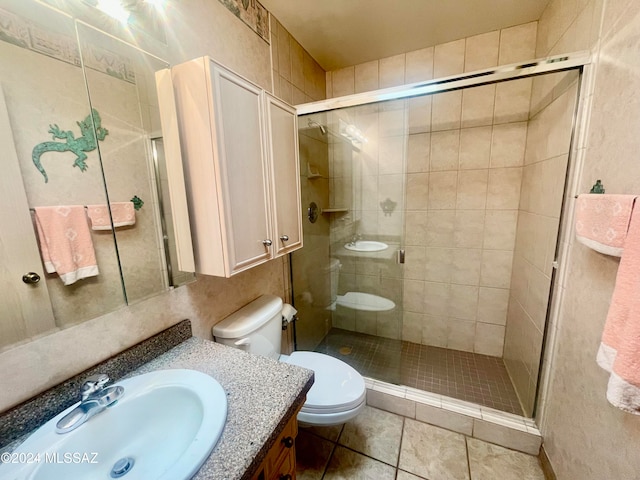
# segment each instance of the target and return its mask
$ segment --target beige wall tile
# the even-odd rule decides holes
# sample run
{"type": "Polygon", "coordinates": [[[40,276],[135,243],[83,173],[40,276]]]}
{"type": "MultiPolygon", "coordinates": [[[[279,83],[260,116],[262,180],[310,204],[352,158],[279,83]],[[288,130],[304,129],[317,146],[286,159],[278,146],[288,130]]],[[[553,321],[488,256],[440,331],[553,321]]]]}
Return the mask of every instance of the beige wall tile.
{"type": "Polygon", "coordinates": [[[473,169],[488,168],[490,164],[492,135],[492,127],[463,128],[460,132],[459,166],[461,170],[473,169]]]}
{"type": "Polygon", "coordinates": [[[501,325],[506,325],[506,318],[509,299],[509,290],[496,288],[480,287],[479,292],[477,319],[480,322],[501,325]]]}
{"type": "Polygon", "coordinates": [[[420,343],[422,337],[423,319],[424,315],[419,313],[411,312],[403,312],[402,331],[402,340],[409,341],[415,343],[420,343]]]}
{"type": "Polygon", "coordinates": [[[379,60],[379,88],[384,88],[403,85],[405,81],[404,77],[405,73],[405,54],[401,54],[385,58],[379,60]]]}
{"type": "Polygon", "coordinates": [[[408,149],[407,158],[407,171],[411,173],[428,172],[430,167],[430,159],[431,137],[430,133],[422,133],[409,135],[407,149],[408,149]]]}
{"type": "Polygon", "coordinates": [[[430,47],[406,53],[405,80],[406,83],[411,83],[429,80],[433,78],[434,47],[430,47]]]}
{"type": "Polygon", "coordinates": [[[415,402],[407,399],[368,389],[367,392],[367,405],[410,418],[415,418],[415,402]]]}
{"type": "Polygon", "coordinates": [[[427,132],[431,131],[432,100],[432,96],[423,96],[421,97],[411,98],[407,100],[408,110],[408,134],[427,132]]]}
{"type": "Polygon", "coordinates": [[[405,215],[405,239],[406,245],[426,245],[426,237],[428,216],[426,212],[420,211],[407,211],[405,215]]]}
{"type": "Polygon", "coordinates": [[[485,214],[485,210],[457,210],[455,213],[455,219],[453,239],[453,245],[458,248],[482,248],[485,214]]]}
{"type": "Polygon", "coordinates": [[[434,52],[434,78],[446,77],[464,72],[465,52],[465,40],[461,39],[443,44],[436,45],[434,52]]]}
{"type": "Polygon", "coordinates": [[[331,82],[332,88],[331,97],[338,97],[355,93],[355,71],[354,66],[332,71],[332,80],[331,82]]]}
{"type": "Polygon", "coordinates": [[[440,93],[433,96],[432,111],[431,130],[436,131],[456,129],[460,128],[461,123],[462,91],[455,91],[453,92],[440,93]]]}
{"type": "Polygon", "coordinates": [[[398,100],[396,101],[386,103],[381,107],[378,115],[379,129],[378,133],[379,137],[396,136],[404,136],[406,133],[406,115],[405,100],[398,100]]]}
{"type": "Polygon", "coordinates": [[[531,95],[532,83],[532,78],[502,82],[496,86],[496,95],[494,115],[494,123],[503,123],[525,121],[528,119],[531,95]]]}
{"type": "Polygon", "coordinates": [[[456,194],[458,171],[447,171],[445,172],[434,172],[430,173],[429,182],[429,209],[437,210],[446,209],[453,209],[456,204],[456,194]]]}
{"type": "Polygon", "coordinates": [[[431,135],[430,172],[457,170],[458,166],[459,144],[460,140],[459,136],[460,134],[459,130],[446,130],[448,131],[434,132],[431,135]]]}
{"type": "Polygon", "coordinates": [[[485,224],[483,246],[485,249],[506,250],[513,251],[515,244],[517,222],[518,222],[518,210],[487,210],[485,218],[485,224]]]}
{"type": "Polygon", "coordinates": [[[406,179],[406,208],[409,210],[426,210],[428,203],[428,191],[429,173],[408,173],[406,179]]]}
{"type": "Polygon", "coordinates": [[[447,348],[471,352],[473,351],[475,332],[475,322],[473,321],[461,320],[453,318],[449,318],[448,322],[449,330],[449,335],[447,344],[447,348]]]}
{"type": "Polygon", "coordinates": [[[471,436],[473,428],[473,418],[465,415],[424,404],[416,403],[416,420],[440,427],[470,436],[471,436]]]}
{"type": "Polygon", "coordinates": [[[487,198],[487,209],[517,209],[519,205],[522,174],[522,168],[498,168],[489,170],[489,180],[487,198]]]}
{"type": "Polygon", "coordinates": [[[480,285],[486,287],[509,288],[511,277],[511,270],[513,257],[513,253],[508,251],[501,251],[483,250],[480,285]]]}
{"type": "Polygon", "coordinates": [[[403,306],[405,311],[420,313],[424,313],[424,306],[425,298],[424,293],[425,287],[425,283],[421,281],[406,279],[403,284],[403,306]]]}
{"type": "Polygon", "coordinates": [[[496,85],[487,85],[463,90],[462,113],[462,127],[464,128],[491,125],[493,122],[495,99],[496,85]]]}
{"type": "Polygon", "coordinates": [[[448,325],[448,321],[446,316],[436,316],[426,314],[423,319],[422,344],[440,347],[446,347],[449,334],[448,325]]]}
{"type": "Polygon", "coordinates": [[[281,99],[287,103],[291,104],[293,100],[293,88],[291,83],[282,76],[280,78],[280,89],[281,99]]]}
{"type": "Polygon", "coordinates": [[[454,234],[455,214],[455,210],[430,210],[428,216],[426,234],[426,245],[436,247],[448,247],[452,245],[454,234]]]}
{"type": "Polygon", "coordinates": [[[422,246],[405,246],[405,263],[403,273],[403,278],[417,280],[424,280],[425,278],[426,251],[426,247],[422,246]]]}
{"type": "Polygon", "coordinates": [[[475,320],[478,301],[478,287],[471,285],[462,285],[452,284],[450,288],[449,311],[449,315],[457,319],[470,320],[475,320]]]}
{"type": "Polygon", "coordinates": [[[355,331],[372,335],[376,335],[377,331],[376,313],[374,312],[356,311],[355,320],[355,331]]]}
{"type": "Polygon", "coordinates": [[[305,87],[304,66],[304,50],[300,44],[292,37],[290,37],[291,72],[291,82],[294,86],[303,91],[305,87]]]}
{"type": "Polygon", "coordinates": [[[449,311],[449,306],[451,291],[451,285],[447,283],[427,282],[422,282],[424,285],[423,296],[424,312],[430,316],[447,316],[449,311]]]}
{"type": "Polygon", "coordinates": [[[306,103],[306,97],[305,93],[296,87],[294,87],[296,86],[292,87],[292,105],[297,105],[301,104],[306,103]]]}
{"type": "Polygon", "coordinates": [[[290,49],[291,37],[288,31],[278,22],[278,70],[280,75],[288,81],[291,81],[291,53],[290,49]]]}
{"type": "Polygon", "coordinates": [[[476,323],[476,327],[474,348],[474,352],[477,353],[498,357],[502,357],[505,331],[505,327],[500,325],[480,323],[476,323]]]}
{"type": "Polygon", "coordinates": [[[537,26],[537,22],[531,22],[526,24],[516,26],[501,30],[499,60],[500,65],[527,61],[535,58],[537,26]]]}
{"type": "Polygon", "coordinates": [[[427,247],[424,260],[423,279],[431,282],[450,283],[452,275],[452,270],[454,249],[450,248],[436,247],[427,247]]]}
{"type": "Polygon", "coordinates": [[[458,179],[456,205],[456,209],[463,209],[470,210],[474,209],[481,210],[485,209],[487,193],[488,177],[489,169],[483,169],[481,170],[463,170],[458,173],[458,179]]]}
{"type": "Polygon", "coordinates": [[[519,122],[517,123],[511,123],[496,125],[493,129],[491,152],[491,167],[515,167],[524,165],[525,148],[527,140],[527,122],[519,122]]]}
{"type": "Polygon", "coordinates": [[[540,436],[511,429],[511,428],[478,419],[474,419],[474,424],[473,437],[508,448],[532,455],[538,455],[542,439],[540,436]]]}
{"type": "Polygon", "coordinates": [[[326,73],[314,59],[305,50],[303,53],[303,72],[305,84],[304,85],[304,92],[308,95],[315,101],[327,98],[326,89],[326,73]]]}
{"type": "Polygon", "coordinates": [[[405,138],[401,136],[379,138],[379,148],[378,171],[379,175],[391,174],[396,173],[398,174],[403,172],[404,162],[405,138]]]}
{"type": "Polygon", "coordinates": [[[360,64],[354,67],[355,81],[355,93],[366,92],[378,89],[379,88],[378,77],[379,76],[378,67],[379,62],[377,60],[360,64]]]}
{"type": "Polygon", "coordinates": [[[453,262],[451,276],[451,282],[455,284],[476,286],[479,285],[481,265],[482,253],[481,249],[471,249],[457,248],[453,250],[453,262]]]}
{"type": "Polygon", "coordinates": [[[485,69],[498,65],[498,58],[500,39],[500,31],[494,31],[466,38],[465,61],[465,72],[470,72],[485,69]]]}

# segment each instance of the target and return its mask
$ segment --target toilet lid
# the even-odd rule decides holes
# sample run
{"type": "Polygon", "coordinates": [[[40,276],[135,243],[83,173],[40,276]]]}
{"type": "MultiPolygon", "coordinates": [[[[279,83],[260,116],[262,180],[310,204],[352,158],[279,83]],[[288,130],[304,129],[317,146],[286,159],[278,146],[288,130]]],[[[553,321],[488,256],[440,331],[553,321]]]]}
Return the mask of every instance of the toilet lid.
{"type": "Polygon", "coordinates": [[[307,399],[301,410],[310,413],[335,413],[354,409],[366,400],[366,390],[363,377],[353,368],[342,361],[330,356],[314,352],[298,351],[283,360],[288,363],[315,371],[314,384],[307,394],[307,399]]]}

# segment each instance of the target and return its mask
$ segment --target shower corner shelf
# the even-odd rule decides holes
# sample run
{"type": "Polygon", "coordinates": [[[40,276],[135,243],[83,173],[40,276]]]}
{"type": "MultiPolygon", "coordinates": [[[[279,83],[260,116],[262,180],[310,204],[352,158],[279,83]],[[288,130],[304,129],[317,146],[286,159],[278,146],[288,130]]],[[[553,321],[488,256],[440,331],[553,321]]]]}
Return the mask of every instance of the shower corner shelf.
{"type": "Polygon", "coordinates": [[[318,168],[308,163],[307,164],[307,179],[327,178],[319,172],[318,168]]]}
{"type": "Polygon", "coordinates": [[[346,213],[350,210],[347,208],[328,208],[324,209],[321,209],[321,213],[323,214],[338,213],[346,213]]]}

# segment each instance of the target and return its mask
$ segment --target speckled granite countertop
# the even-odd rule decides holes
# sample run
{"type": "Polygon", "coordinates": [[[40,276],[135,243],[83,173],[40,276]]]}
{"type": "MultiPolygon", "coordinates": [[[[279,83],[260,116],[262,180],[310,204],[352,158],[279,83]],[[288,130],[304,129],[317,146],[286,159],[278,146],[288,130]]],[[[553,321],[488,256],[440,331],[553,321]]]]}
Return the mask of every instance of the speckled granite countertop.
{"type": "MultiPolygon", "coordinates": [[[[227,420],[222,434],[210,456],[191,480],[218,480],[247,479],[256,473],[258,467],[291,417],[304,402],[306,394],[313,384],[313,371],[254,355],[206,340],[192,337],[117,380],[153,371],[167,369],[192,369],[211,375],[219,382],[227,394],[227,420]]],[[[1,450],[12,451],[27,438],[27,433],[1,450]]]]}
{"type": "Polygon", "coordinates": [[[209,458],[192,480],[237,479],[251,478],[280,433],[293,414],[305,402],[305,397],[313,382],[313,371],[254,355],[209,341],[193,337],[139,368],[128,377],[157,370],[182,368],[197,370],[212,376],[221,384],[227,394],[228,404],[227,420],[222,435],[209,458]]]}

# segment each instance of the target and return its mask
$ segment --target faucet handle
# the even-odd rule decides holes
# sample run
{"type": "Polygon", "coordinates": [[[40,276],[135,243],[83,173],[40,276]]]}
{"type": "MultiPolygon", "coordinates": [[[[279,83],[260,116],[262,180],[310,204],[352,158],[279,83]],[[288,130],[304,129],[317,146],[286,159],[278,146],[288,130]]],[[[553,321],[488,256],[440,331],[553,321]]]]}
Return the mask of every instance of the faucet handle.
{"type": "Polygon", "coordinates": [[[111,379],[105,374],[97,374],[86,378],[81,388],[82,400],[86,400],[86,399],[96,392],[104,388],[105,384],[111,379]]]}

